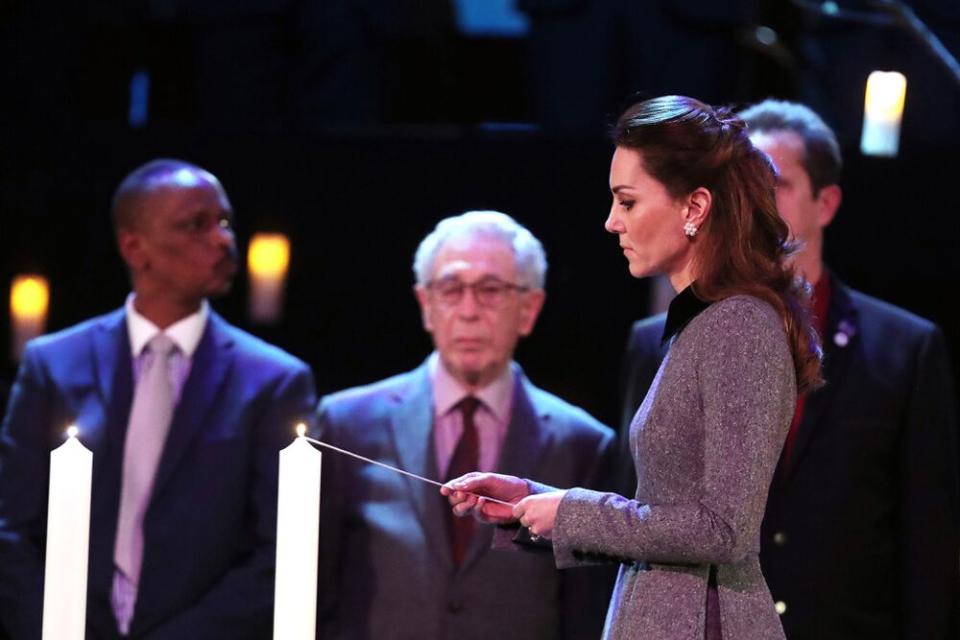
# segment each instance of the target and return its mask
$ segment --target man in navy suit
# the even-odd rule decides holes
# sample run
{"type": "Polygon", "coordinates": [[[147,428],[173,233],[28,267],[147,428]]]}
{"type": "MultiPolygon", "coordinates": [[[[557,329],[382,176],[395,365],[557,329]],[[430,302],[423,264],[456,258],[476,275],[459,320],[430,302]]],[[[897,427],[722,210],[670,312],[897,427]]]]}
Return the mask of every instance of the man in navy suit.
{"type": "MultiPolygon", "coordinates": [[[[958,559],[957,427],[950,367],[941,330],[929,321],[847,287],[823,263],[823,235],[841,203],[841,153],[833,132],[812,110],[800,104],[767,100],[742,111],[755,145],[769,155],[778,169],[777,204],[795,239],[803,243],[794,264],[814,287],[812,302],[814,321],[823,340],[825,386],[800,399],[769,495],[762,530],[761,564],[789,640],[944,640],[956,638],[958,559]]],[[[628,423],[647,390],[659,364],[662,315],[635,323],[629,342],[624,371],[624,425],[628,423]]]]}
{"type": "MultiPolygon", "coordinates": [[[[471,212],[444,220],[422,241],[415,258],[416,293],[425,329],[432,335],[435,350],[418,369],[369,385],[326,396],[319,406],[320,437],[331,443],[440,482],[474,470],[497,471],[534,478],[555,486],[603,486],[614,449],[614,433],[585,412],[534,386],[512,360],[517,340],[531,333],[544,300],[545,255],[538,240],[510,217],[498,212],[471,212]]],[[[516,554],[492,549],[493,529],[470,518],[454,518],[437,487],[338,455],[327,455],[323,468],[325,492],[321,508],[320,637],[331,639],[449,639],[548,640],[599,637],[614,575],[607,567],[558,572],[551,553],[516,554]]]]}
{"type": "Polygon", "coordinates": [[[87,621],[87,639],[127,637],[163,640],[266,637],[272,624],[278,452],[292,440],[294,423],[310,416],[315,399],[312,376],[306,364],[232,326],[211,310],[206,298],[227,293],[237,266],[231,206],[217,178],[202,169],[179,160],[154,160],[126,176],[115,194],[113,212],[118,247],[130,273],[133,290],[123,308],[31,342],[27,347],[0,433],[0,617],[14,640],[40,638],[49,461],[49,452],[61,443],[66,425],[77,424],[81,442],[93,452],[93,467],[87,621]]]}

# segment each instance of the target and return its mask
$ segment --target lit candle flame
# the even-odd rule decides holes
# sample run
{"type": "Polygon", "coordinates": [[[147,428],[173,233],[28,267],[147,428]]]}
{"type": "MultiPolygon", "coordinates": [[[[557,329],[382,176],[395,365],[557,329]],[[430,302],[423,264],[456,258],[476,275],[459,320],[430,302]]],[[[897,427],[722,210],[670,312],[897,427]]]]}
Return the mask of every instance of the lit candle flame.
{"type": "Polygon", "coordinates": [[[904,108],[906,85],[906,77],[898,72],[885,72],[875,71],[869,75],[866,87],[863,126],[861,137],[861,151],[866,155],[891,157],[897,155],[899,144],[901,122],[904,108]]]}
{"type": "Polygon", "coordinates": [[[262,233],[256,233],[251,239],[248,252],[248,272],[253,276],[280,278],[285,277],[289,266],[290,256],[290,240],[282,234],[262,233]]]}
{"type": "Polygon", "coordinates": [[[296,432],[298,437],[304,437],[306,433],[307,429],[306,425],[304,423],[300,423],[296,425],[296,432]]]}
{"type": "Polygon", "coordinates": [[[49,304],[49,283],[44,277],[37,275],[23,275],[14,278],[10,296],[10,309],[13,316],[17,318],[34,319],[45,319],[49,304]]]}
{"type": "Polygon", "coordinates": [[[290,260],[290,239],[281,234],[256,233],[250,240],[248,256],[249,287],[248,312],[250,319],[256,323],[271,324],[278,322],[283,314],[283,297],[290,260]]]}
{"type": "Polygon", "coordinates": [[[868,116],[879,120],[890,121],[898,120],[902,117],[905,101],[906,79],[904,75],[898,72],[888,72],[874,71],[869,75],[865,96],[865,110],[868,116]]]}
{"type": "Polygon", "coordinates": [[[66,432],[67,437],[70,438],[76,437],[80,431],[76,425],[71,425],[67,427],[66,432]]]}

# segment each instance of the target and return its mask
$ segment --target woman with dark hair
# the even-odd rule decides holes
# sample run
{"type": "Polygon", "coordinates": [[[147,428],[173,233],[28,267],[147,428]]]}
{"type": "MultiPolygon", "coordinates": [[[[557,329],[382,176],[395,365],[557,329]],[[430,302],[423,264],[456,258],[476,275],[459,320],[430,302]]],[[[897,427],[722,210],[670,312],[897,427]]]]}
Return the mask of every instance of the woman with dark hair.
{"type": "Polygon", "coordinates": [[[632,276],[666,275],[678,294],[670,305],[663,339],[670,348],[630,428],[630,441],[638,482],[634,498],[576,488],[563,491],[506,475],[471,473],[443,487],[457,515],[471,514],[499,526],[496,542],[499,546],[551,543],[559,568],[606,560],[622,563],[603,634],[606,639],[783,639],[783,632],[759,566],[759,533],[767,491],[794,411],[796,396],[820,384],[819,347],[805,310],[806,287],[785,262],[791,251],[787,226],[777,213],[774,194],[775,172],[767,157],[750,143],[741,120],[728,112],[686,97],[668,96],[636,103],[623,113],[615,126],[610,181],[613,203],[605,228],[618,236],[632,276]],[[515,505],[511,508],[478,496],[492,497],[515,505]]]}

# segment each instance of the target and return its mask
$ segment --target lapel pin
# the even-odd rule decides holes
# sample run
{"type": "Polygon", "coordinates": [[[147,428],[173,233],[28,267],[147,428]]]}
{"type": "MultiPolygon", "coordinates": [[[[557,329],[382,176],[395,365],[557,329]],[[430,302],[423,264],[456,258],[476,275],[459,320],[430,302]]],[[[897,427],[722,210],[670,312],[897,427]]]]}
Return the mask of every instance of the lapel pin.
{"type": "Polygon", "coordinates": [[[836,346],[843,348],[849,345],[850,340],[856,333],[855,327],[848,321],[844,320],[839,323],[837,332],[833,335],[833,340],[836,346]]]}

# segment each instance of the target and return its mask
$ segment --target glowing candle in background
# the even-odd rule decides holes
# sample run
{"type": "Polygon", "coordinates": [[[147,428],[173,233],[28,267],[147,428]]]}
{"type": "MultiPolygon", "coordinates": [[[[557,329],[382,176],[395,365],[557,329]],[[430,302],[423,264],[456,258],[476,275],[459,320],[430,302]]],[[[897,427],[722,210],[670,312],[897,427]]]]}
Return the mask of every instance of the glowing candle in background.
{"type": "Polygon", "coordinates": [[[43,640],[84,640],[85,629],[92,466],[92,453],[77,440],[78,429],[72,425],[67,431],[68,439],[64,444],[51,452],[46,547],[42,633],[43,640]]]}
{"type": "Polygon", "coordinates": [[[861,144],[861,152],[866,155],[894,157],[898,151],[900,129],[905,100],[906,82],[905,76],[898,72],[889,72],[873,71],[868,78],[865,96],[865,104],[861,144]]]}
{"type": "Polygon", "coordinates": [[[43,333],[45,327],[49,305],[49,285],[47,280],[42,276],[30,274],[15,276],[12,282],[10,294],[11,334],[11,356],[16,363],[20,360],[27,341],[43,333]]]}
{"type": "Polygon", "coordinates": [[[249,297],[248,315],[252,321],[263,324],[275,323],[282,317],[283,307],[283,296],[290,260],[290,240],[282,234],[257,233],[251,239],[248,251],[249,297]]]}
{"type": "Polygon", "coordinates": [[[280,452],[278,492],[274,626],[274,640],[314,640],[316,631],[316,613],[321,473],[322,454],[305,440],[306,425],[301,424],[296,427],[298,436],[292,444],[280,452]]]}

